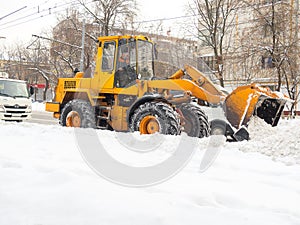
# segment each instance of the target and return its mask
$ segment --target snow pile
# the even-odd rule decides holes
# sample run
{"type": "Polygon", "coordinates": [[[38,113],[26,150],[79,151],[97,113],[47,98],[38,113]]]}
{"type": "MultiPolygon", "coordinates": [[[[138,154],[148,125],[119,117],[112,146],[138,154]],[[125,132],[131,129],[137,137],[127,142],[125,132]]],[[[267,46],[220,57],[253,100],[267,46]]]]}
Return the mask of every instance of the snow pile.
{"type": "Polygon", "coordinates": [[[45,103],[43,102],[33,102],[32,105],[32,110],[35,111],[45,111],[45,103]]]}
{"type": "MultiPolygon", "coordinates": [[[[296,152],[299,147],[297,139],[299,135],[295,129],[299,124],[299,120],[292,121],[283,121],[280,127],[276,128],[264,127],[258,124],[251,125],[250,129],[257,129],[252,135],[251,141],[238,143],[226,143],[215,161],[205,173],[199,173],[199,167],[204,153],[210,143],[210,138],[201,139],[197,143],[199,149],[186,167],[178,174],[170,180],[155,186],[144,188],[129,188],[114,184],[96,175],[83,160],[77,147],[73,129],[52,125],[43,125],[24,123],[8,123],[0,122],[0,181],[0,225],[35,225],[39,224],[48,225],[66,224],[71,225],[138,225],[142,224],[153,225],[197,225],[201,224],[210,225],[220,224],[225,225],[239,224],[248,225],[262,224],[267,225],[300,225],[300,165],[296,164],[288,166],[280,162],[274,162],[270,157],[254,152],[264,148],[268,152],[277,152],[273,148],[296,152]]],[[[104,143],[112,149],[123,148],[117,140],[116,132],[98,130],[97,133],[104,143]]],[[[166,151],[177,144],[179,137],[165,136],[162,147],[166,151]]],[[[124,145],[133,145],[132,141],[128,140],[124,145]]],[[[287,154],[292,158],[298,154],[287,154]]],[[[123,157],[126,162],[125,153],[123,157]]]]}
{"type": "Polygon", "coordinates": [[[277,127],[273,127],[270,125],[265,123],[262,119],[255,117],[250,121],[248,129],[250,136],[251,140],[247,142],[237,143],[233,144],[234,146],[238,146],[239,150],[246,152],[259,152],[271,157],[272,159],[282,161],[288,165],[298,163],[296,164],[300,164],[300,128],[300,119],[296,119],[290,120],[281,119],[277,127]]]}

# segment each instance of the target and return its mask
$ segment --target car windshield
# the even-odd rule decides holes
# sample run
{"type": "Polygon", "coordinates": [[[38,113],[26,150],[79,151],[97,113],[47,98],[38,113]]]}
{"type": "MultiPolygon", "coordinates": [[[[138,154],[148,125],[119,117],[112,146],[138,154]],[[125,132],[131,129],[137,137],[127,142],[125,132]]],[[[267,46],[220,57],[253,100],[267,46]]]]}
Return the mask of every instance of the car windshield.
{"type": "Polygon", "coordinates": [[[0,95],[4,96],[17,97],[29,97],[29,95],[26,83],[24,82],[15,81],[7,80],[0,80],[0,95]]]}

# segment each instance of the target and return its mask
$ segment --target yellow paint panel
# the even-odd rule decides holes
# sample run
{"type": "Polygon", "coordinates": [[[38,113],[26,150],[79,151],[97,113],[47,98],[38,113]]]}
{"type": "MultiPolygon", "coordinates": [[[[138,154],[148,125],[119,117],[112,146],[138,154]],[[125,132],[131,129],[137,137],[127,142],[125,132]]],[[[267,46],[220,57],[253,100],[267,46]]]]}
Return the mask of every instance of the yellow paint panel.
{"type": "Polygon", "coordinates": [[[51,112],[59,112],[60,110],[60,104],[57,102],[46,102],[45,106],[45,110],[51,112]]]}

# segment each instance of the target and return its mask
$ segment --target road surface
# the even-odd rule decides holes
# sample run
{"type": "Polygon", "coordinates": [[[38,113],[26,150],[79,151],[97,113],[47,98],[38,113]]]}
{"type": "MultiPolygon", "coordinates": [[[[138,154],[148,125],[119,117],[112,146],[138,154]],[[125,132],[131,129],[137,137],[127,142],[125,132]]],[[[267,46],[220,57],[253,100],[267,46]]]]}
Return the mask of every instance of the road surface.
{"type": "Polygon", "coordinates": [[[33,123],[44,124],[54,125],[57,124],[58,126],[58,119],[53,118],[53,114],[52,112],[40,111],[33,111],[32,114],[32,118],[25,122],[33,123]]]}

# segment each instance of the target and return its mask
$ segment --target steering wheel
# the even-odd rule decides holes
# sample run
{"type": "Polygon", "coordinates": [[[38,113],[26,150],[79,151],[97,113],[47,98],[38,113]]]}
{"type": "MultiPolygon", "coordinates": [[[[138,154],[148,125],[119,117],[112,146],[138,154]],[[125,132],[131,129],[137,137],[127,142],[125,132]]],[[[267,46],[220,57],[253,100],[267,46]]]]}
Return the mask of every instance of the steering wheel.
{"type": "Polygon", "coordinates": [[[136,69],[135,71],[135,66],[132,66],[128,65],[123,69],[125,69],[127,76],[128,74],[128,79],[131,81],[136,79],[137,78],[136,69]]]}

